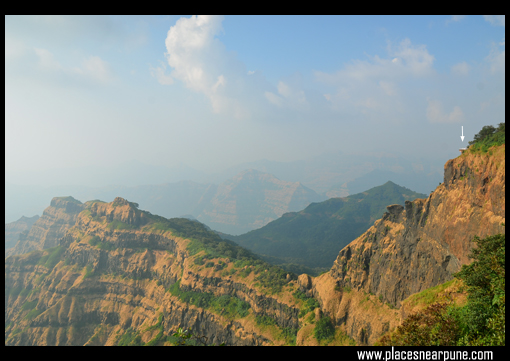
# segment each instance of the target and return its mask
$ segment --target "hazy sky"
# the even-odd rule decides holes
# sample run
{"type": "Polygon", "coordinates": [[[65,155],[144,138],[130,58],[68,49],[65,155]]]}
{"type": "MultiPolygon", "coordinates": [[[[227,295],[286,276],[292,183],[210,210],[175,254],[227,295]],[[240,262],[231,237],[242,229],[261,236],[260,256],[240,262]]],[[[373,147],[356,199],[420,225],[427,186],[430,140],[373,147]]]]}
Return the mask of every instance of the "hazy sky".
{"type": "Polygon", "coordinates": [[[305,159],[326,152],[379,151],[400,153],[408,157],[443,157],[445,161],[458,155],[458,148],[466,145],[484,125],[505,122],[505,16],[447,16],[244,16],[5,16],[5,86],[6,172],[95,165],[105,166],[135,160],[155,165],[174,165],[180,162],[206,171],[264,158],[279,161],[305,159]],[[460,141],[461,125],[467,139],[460,141]]]}

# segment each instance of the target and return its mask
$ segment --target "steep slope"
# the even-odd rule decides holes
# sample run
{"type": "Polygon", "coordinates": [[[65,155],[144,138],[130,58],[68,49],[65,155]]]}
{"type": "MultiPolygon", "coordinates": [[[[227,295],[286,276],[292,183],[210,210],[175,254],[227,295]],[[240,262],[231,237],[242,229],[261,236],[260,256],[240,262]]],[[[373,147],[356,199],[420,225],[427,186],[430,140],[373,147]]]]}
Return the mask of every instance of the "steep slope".
{"type": "Polygon", "coordinates": [[[17,221],[5,224],[5,249],[8,249],[14,247],[19,238],[20,234],[23,232],[28,232],[34,223],[38,220],[39,216],[36,215],[30,218],[23,216],[17,221]]]}
{"type": "Polygon", "coordinates": [[[280,180],[270,174],[260,172],[252,169],[243,172],[219,185],[216,189],[211,189],[204,196],[200,203],[192,214],[200,221],[218,231],[231,234],[240,234],[263,226],[287,212],[302,209],[312,202],[321,200],[321,197],[312,190],[305,187],[297,182],[293,183],[280,180]]]}
{"type": "Polygon", "coordinates": [[[331,267],[340,250],[370,227],[374,221],[382,216],[388,204],[402,204],[406,201],[425,196],[390,182],[361,193],[343,198],[334,198],[318,203],[313,203],[300,212],[283,214],[285,215],[261,228],[242,235],[230,238],[238,244],[259,254],[278,258],[280,262],[298,264],[313,268],[320,267],[331,267]]]}
{"type": "Polygon", "coordinates": [[[453,273],[459,271],[461,265],[469,262],[468,255],[473,245],[471,240],[475,235],[481,238],[499,233],[505,233],[505,146],[501,145],[484,154],[467,152],[445,164],[444,181],[427,199],[418,199],[412,202],[407,201],[404,207],[397,205],[387,206],[388,212],[363,234],[341,250],[330,272],[311,281],[309,293],[314,294],[326,309],[326,313],[337,320],[342,319],[343,327],[348,328],[348,334],[359,342],[373,343],[380,334],[380,323],[370,321],[370,314],[363,315],[364,320],[346,315],[359,314],[359,309],[353,304],[343,306],[326,292],[324,285],[333,282],[339,290],[348,290],[356,294],[372,295],[392,307],[400,307],[402,301],[410,295],[451,280],[453,273]],[[360,334],[362,328],[366,333],[360,334]]]}
{"type": "Polygon", "coordinates": [[[167,219],[139,210],[136,204],[117,197],[112,203],[86,202],[85,209],[78,216],[75,224],[60,241],[60,245],[54,248],[5,258],[5,301],[6,345],[111,345],[133,343],[165,344],[178,327],[184,327],[206,336],[211,343],[233,345],[262,345],[292,343],[299,326],[299,310],[303,302],[290,294],[297,290],[296,278],[255,258],[249,251],[223,240],[198,222],[185,219],[167,219]]]}
{"type": "Polygon", "coordinates": [[[77,215],[83,210],[84,206],[81,202],[71,197],[56,197],[52,199],[50,206],[45,209],[42,216],[36,221],[27,233],[21,233],[19,239],[14,247],[6,251],[6,256],[26,253],[35,250],[40,250],[57,246],[60,238],[64,235],[66,231],[74,225],[77,215]]]}

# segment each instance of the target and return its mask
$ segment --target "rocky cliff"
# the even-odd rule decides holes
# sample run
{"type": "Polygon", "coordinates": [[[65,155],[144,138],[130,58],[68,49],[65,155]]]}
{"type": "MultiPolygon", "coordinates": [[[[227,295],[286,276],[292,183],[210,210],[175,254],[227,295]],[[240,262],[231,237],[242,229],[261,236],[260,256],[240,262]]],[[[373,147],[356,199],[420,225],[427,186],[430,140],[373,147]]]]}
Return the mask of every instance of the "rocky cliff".
{"type": "Polygon", "coordinates": [[[50,206],[45,209],[43,213],[32,226],[29,231],[21,233],[14,247],[6,251],[6,256],[26,253],[35,250],[40,250],[57,246],[60,238],[64,236],[65,232],[74,225],[77,215],[84,209],[84,205],[79,201],[71,197],[56,197],[51,200],[50,206]]]}
{"type": "Polygon", "coordinates": [[[33,224],[38,220],[39,216],[36,215],[30,218],[23,216],[17,221],[5,224],[5,248],[6,250],[15,246],[15,245],[18,240],[21,233],[24,232],[28,233],[33,224]]]}
{"type": "Polygon", "coordinates": [[[328,313],[352,329],[348,333],[359,342],[374,343],[382,330],[374,330],[374,324],[368,313],[361,324],[346,315],[357,312],[357,308],[352,306],[342,307],[321,289],[329,282],[333,282],[341,290],[350,290],[358,294],[372,295],[393,308],[399,308],[402,301],[410,295],[445,282],[452,279],[454,273],[460,270],[461,265],[470,262],[468,255],[473,245],[472,240],[475,235],[481,237],[505,232],[505,146],[501,145],[487,154],[467,152],[445,164],[444,181],[428,198],[405,202],[405,206],[393,205],[387,207],[387,212],[367,231],[341,250],[329,273],[314,280],[308,291],[318,297],[328,313]],[[366,331],[362,336],[361,327],[366,331]]]}
{"type": "Polygon", "coordinates": [[[184,327],[206,336],[210,343],[233,345],[263,345],[288,343],[299,327],[299,307],[303,302],[290,294],[298,288],[296,278],[256,259],[246,250],[224,241],[197,222],[184,219],[169,220],[137,209],[137,205],[118,197],[112,203],[88,202],[57,247],[5,258],[5,299],[6,345],[114,345],[129,342],[164,344],[179,327],[184,327]]]}

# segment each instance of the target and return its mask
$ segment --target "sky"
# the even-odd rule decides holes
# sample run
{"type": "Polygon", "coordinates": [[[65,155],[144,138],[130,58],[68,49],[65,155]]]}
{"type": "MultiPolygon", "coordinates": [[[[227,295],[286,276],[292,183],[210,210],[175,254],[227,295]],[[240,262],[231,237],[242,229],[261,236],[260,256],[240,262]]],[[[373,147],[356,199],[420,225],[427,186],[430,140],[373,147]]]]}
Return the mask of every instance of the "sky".
{"type": "Polygon", "coordinates": [[[173,166],[181,164],[209,172],[256,160],[289,161],[307,159],[324,153],[381,152],[400,154],[410,159],[418,157],[448,160],[459,155],[459,150],[484,126],[505,122],[505,15],[393,16],[173,16],[5,16],[5,176],[21,172],[96,165],[105,167],[135,160],[153,165],[173,166]],[[467,139],[461,142],[461,131],[467,139]]]}

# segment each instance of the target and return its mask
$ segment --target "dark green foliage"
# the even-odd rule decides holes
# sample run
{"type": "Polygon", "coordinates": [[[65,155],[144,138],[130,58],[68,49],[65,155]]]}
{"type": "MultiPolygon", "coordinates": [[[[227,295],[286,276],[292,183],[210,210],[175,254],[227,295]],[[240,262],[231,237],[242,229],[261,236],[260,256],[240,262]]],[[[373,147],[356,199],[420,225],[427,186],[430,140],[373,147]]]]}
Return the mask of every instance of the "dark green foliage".
{"type": "Polygon", "coordinates": [[[292,346],[296,345],[296,341],[298,330],[298,329],[288,327],[284,327],[283,329],[282,327],[282,334],[284,337],[286,341],[287,345],[291,345],[292,346]]]}
{"type": "Polygon", "coordinates": [[[314,336],[318,341],[325,340],[332,340],[334,336],[335,332],[335,329],[329,317],[322,317],[321,319],[316,322],[314,330],[314,336]]]}
{"type": "Polygon", "coordinates": [[[470,256],[473,260],[472,264],[462,266],[461,271],[454,275],[463,281],[467,288],[468,297],[466,305],[461,307],[446,303],[436,303],[429,306],[424,310],[410,316],[390,335],[385,336],[378,342],[384,346],[394,345],[419,346],[437,345],[442,346],[464,345],[473,346],[486,346],[505,345],[505,234],[500,234],[481,239],[476,236],[473,240],[477,246],[471,250],[470,256]]]}
{"type": "Polygon", "coordinates": [[[481,151],[482,153],[486,153],[490,147],[505,144],[505,123],[500,123],[497,128],[490,125],[488,126],[484,126],[480,132],[474,136],[474,140],[469,142],[469,151],[474,152],[481,151]]]}
{"type": "Polygon", "coordinates": [[[482,239],[475,237],[473,241],[477,244],[472,250],[470,255],[475,261],[468,265],[463,265],[461,271],[454,276],[463,280],[467,287],[468,297],[464,319],[469,332],[465,340],[468,344],[474,344],[495,345],[504,344],[505,332],[504,324],[505,316],[505,234],[500,234],[482,239]]]}
{"type": "Polygon", "coordinates": [[[256,324],[259,325],[269,326],[272,325],[276,325],[276,323],[272,317],[265,315],[257,315],[256,318],[256,324]]]}
{"type": "Polygon", "coordinates": [[[315,268],[321,268],[330,269],[340,250],[364,232],[387,211],[386,206],[393,204],[404,204],[406,200],[413,200],[417,198],[426,198],[427,196],[399,186],[392,182],[388,182],[381,186],[373,188],[365,192],[349,196],[345,198],[332,198],[323,202],[311,204],[302,211],[289,213],[259,229],[237,236],[228,237],[240,245],[260,254],[262,258],[274,264],[280,265],[288,270],[283,264],[299,264],[308,268],[305,273],[312,274],[315,268]]]}

